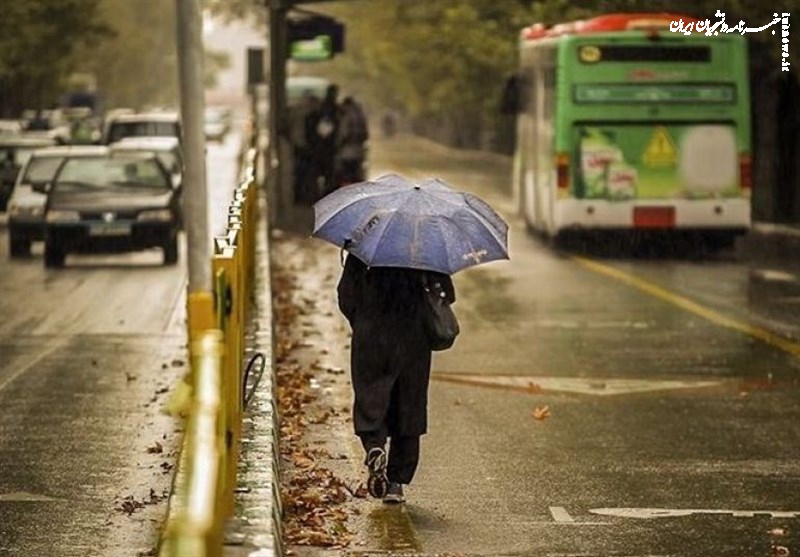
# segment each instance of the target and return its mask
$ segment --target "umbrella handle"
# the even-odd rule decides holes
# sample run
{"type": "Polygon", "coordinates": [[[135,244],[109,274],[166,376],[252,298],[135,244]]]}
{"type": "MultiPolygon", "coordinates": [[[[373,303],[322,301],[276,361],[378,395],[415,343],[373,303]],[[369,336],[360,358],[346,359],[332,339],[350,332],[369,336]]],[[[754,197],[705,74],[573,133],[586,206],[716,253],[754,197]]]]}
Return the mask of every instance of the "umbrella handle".
{"type": "Polygon", "coordinates": [[[352,240],[348,238],[344,240],[343,245],[340,250],[340,263],[343,268],[345,264],[345,252],[347,248],[352,242],[352,240]]]}

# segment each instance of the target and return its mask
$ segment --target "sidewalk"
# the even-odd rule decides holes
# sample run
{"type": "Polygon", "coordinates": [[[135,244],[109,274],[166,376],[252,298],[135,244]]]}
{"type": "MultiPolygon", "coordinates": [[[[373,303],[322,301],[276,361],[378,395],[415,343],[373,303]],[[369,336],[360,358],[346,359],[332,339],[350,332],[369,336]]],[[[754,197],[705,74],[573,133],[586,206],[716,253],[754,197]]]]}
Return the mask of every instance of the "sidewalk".
{"type": "Polygon", "coordinates": [[[392,551],[419,550],[405,508],[390,508],[366,495],[362,450],[352,430],[349,373],[350,330],[337,308],[336,287],[340,272],[337,249],[302,233],[272,232],[270,243],[273,269],[267,256],[266,230],[258,231],[257,310],[246,340],[246,362],[255,350],[269,355],[271,342],[274,347],[274,370],[267,370],[255,396],[245,414],[235,513],[226,530],[225,557],[249,557],[386,554],[392,551]],[[280,454],[275,437],[280,427],[281,437],[280,454]],[[281,407],[280,424],[274,406],[281,407]],[[275,466],[280,459],[280,478],[275,466]]]}
{"type": "MultiPolygon", "coordinates": [[[[350,422],[349,330],[336,305],[336,285],[341,271],[336,248],[309,237],[311,212],[300,210],[295,214],[296,229],[291,232],[273,232],[268,242],[264,218],[257,234],[257,310],[246,339],[246,362],[254,351],[262,351],[275,366],[266,370],[256,395],[245,415],[235,515],[227,531],[225,557],[318,556],[348,555],[353,556],[422,553],[410,521],[414,512],[427,528],[437,529],[440,522],[437,509],[415,509],[414,489],[408,490],[409,506],[389,507],[365,496],[363,456],[350,422]],[[280,401],[282,422],[278,423],[277,405],[280,401]],[[281,444],[279,455],[276,432],[281,431],[281,444]]],[[[746,259],[800,261],[800,227],[756,223],[748,235],[737,242],[736,253],[746,259]]],[[[452,404],[463,405],[460,398],[452,404]]],[[[262,202],[262,215],[267,214],[262,202]]]]}

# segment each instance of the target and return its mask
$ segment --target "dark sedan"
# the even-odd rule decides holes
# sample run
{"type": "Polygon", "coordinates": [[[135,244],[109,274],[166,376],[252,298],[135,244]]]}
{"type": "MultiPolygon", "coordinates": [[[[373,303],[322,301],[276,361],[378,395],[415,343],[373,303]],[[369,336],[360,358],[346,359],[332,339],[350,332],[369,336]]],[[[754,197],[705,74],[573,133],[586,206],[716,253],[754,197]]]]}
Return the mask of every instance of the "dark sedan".
{"type": "Polygon", "coordinates": [[[66,159],[56,174],[49,192],[45,220],[45,267],[62,267],[67,253],[115,253],[158,247],[162,248],[164,265],[176,264],[178,257],[179,193],[170,176],[157,157],[151,154],[114,153],[103,156],[66,159]]]}

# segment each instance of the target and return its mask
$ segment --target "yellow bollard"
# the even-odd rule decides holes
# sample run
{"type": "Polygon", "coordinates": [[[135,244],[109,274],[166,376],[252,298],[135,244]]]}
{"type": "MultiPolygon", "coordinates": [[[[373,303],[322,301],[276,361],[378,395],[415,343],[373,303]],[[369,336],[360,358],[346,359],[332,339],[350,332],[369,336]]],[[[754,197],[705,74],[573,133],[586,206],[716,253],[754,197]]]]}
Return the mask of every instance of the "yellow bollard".
{"type": "Polygon", "coordinates": [[[226,242],[232,242],[232,247],[224,247],[214,256],[213,261],[216,276],[219,270],[223,271],[227,284],[224,296],[228,301],[222,305],[222,309],[229,312],[222,320],[227,358],[224,368],[222,387],[226,434],[226,483],[224,508],[228,514],[233,512],[234,494],[241,431],[241,388],[242,367],[241,362],[243,351],[243,322],[240,309],[244,301],[241,296],[240,278],[236,258],[238,235],[238,230],[232,230],[225,238],[226,242]]]}
{"type": "Polygon", "coordinates": [[[213,296],[212,292],[202,291],[188,293],[187,298],[187,306],[188,328],[190,346],[194,339],[196,339],[200,331],[213,328],[215,327],[214,317],[213,296]]]}

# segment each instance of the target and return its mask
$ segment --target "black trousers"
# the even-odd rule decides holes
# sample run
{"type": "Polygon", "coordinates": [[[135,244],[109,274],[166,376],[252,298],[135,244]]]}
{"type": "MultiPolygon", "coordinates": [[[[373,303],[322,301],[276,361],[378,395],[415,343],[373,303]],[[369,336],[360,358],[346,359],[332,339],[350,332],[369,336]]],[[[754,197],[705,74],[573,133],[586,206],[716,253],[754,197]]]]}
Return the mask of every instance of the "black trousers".
{"type": "MultiPolygon", "coordinates": [[[[388,456],[387,479],[391,482],[409,485],[412,480],[419,462],[420,448],[420,436],[391,436],[388,456]]],[[[368,453],[370,449],[377,447],[385,449],[387,434],[380,432],[372,432],[359,435],[364,449],[368,453]]]]}

